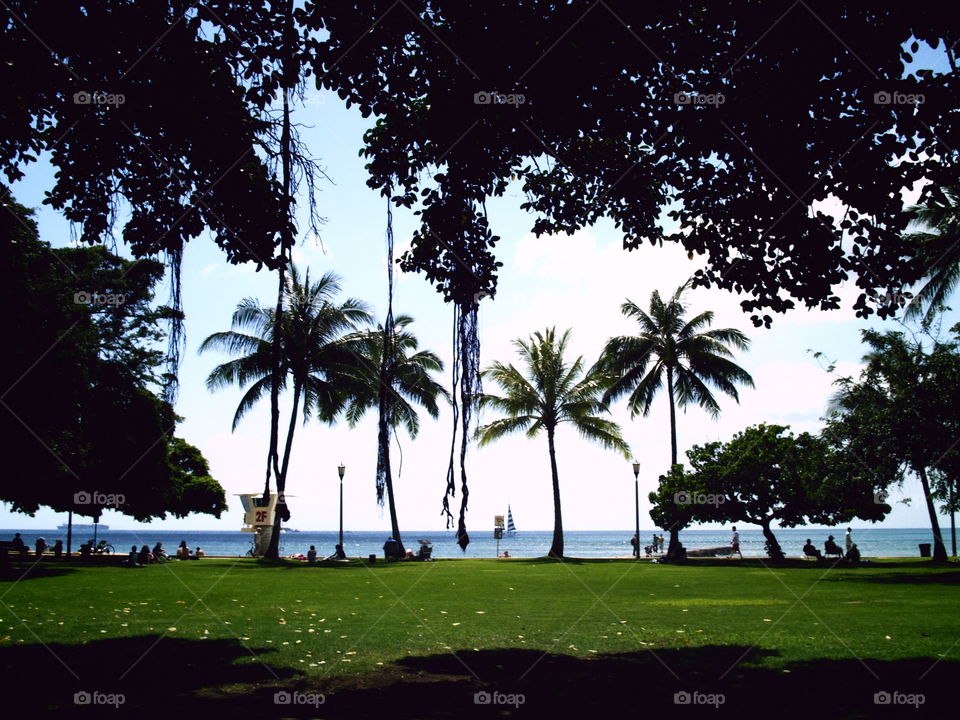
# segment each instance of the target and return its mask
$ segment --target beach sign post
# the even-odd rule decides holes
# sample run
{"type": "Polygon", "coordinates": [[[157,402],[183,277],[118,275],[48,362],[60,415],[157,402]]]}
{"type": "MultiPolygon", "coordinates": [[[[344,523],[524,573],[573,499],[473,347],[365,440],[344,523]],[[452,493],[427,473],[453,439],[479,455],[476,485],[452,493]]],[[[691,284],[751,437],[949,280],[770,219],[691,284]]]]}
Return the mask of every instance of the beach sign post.
{"type": "Polygon", "coordinates": [[[494,536],[496,540],[496,557],[499,557],[499,540],[503,537],[504,529],[504,515],[495,515],[494,520],[494,536]]]}

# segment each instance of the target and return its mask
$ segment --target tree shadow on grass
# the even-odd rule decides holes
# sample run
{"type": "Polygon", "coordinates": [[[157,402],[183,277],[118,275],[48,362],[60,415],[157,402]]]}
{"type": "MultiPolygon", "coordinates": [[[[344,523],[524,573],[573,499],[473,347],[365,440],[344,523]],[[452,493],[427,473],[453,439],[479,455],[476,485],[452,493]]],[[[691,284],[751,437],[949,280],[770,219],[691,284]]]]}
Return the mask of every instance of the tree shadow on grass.
{"type": "Polygon", "coordinates": [[[732,645],[605,654],[586,659],[528,649],[461,650],[428,656],[410,656],[370,673],[309,676],[268,666],[270,649],[254,648],[264,664],[239,662],[250,654],[239,642],[165,638],[144,656],[156,637],[103,640],[83,646],[51,647],[81,678],[76,681],[42,645],[0,648],[0,668],[7,688],[5,709],[23,710],[26,717],[41,709],[55,709],[72,716],[161,718],[181,717],[306,718],[454,718],[464,720],[510,717],[586,719],[620,717],[778,718],[943,717],[954,701],[959,662],[920,657],[886,662],[872,659],[826,659],[780,664],[775,651],[732,645]],[[73,693],[86,691],[108,700],[111,693],[125,695],[118,712],[108,705],[74,705],[73,693]]]}
{"type": "Polygon", "coordinates": [[[4,703],[6,710],[23,710],[26,718],[41,710],[102,717],[119,708],[122,716],[131,712],[152,717],[161,709],[167,714],[174,709],[212,702],[218,695],[222,704],[222,686],[289,682],[296,673],[290,669],[273,667],[268,663],[272,648],[245,646],[237,640],[191,640],[170,636],[142,635],[133,637],[107,639],[78,644],[41,643],[0,646],[0,675],[6,689],[4,703]],[[119,694],[124,700],[118,706],[113,702],[119,694]],[[83,704],[84,692],[89,703],[83,704]]]}
{"type": "Polygon", "coordinates": [[[0,564],[0,581],[16,582],[61,576],[75,572],[78,568],[61,563],[53,564],[45,561],[37,562],[33,560],[16,560],[6,565],[0,564]]]}

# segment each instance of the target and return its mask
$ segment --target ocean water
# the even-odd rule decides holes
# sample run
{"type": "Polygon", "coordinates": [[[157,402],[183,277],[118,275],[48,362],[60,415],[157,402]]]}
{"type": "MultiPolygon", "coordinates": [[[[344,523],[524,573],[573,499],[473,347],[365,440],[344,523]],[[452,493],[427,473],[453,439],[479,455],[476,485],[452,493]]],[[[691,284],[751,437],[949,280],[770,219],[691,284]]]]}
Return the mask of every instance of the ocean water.
{"type": "MultiPolygon", "coordinates": [[[[98,533],[97,537],[114,545],[117,552],[128,552],[131,546],[154,545],[159,540],[171,555],[183,539],[190,548],[202,547],[207,555],[244,556],[251,546],[252,534],[235,531],[179,531],[146,529],[142,530],[110,530],[98,533]]],[[[931,529],[890,529],[865,526],[853,528],[853,539],[864,557],[919,557],[919,543],[933,543],[931,529]]],[[[433,542],[433,556],[440,558],[471,558],[496,557],[498,545],[489,529],[473,532],[466,553],[459,549],[452,531],[405,531],[402,536],[406,548],[417,552],[420,538],[433,542]]],[[[632,530],[617,531],[566,531],[564,536],[566,556],[590,558],[630,557],[632,530]]],[[[777,539],[788,556],[801,556],[806,537],[820,549],[829,534],[842,546],[845,528],[811,528],[776,529],[777,539]]],[[[337,531],[284,532],[281,538],[281,555],[306,554],[311,544],[315,545],[321,557],[333,553],[337,538],[337,531]]],[[[512,557],[543,557],[548,552],[552,537],[552,531],[518,531],[515,535],[499,540],[499,552],[507,550],[512,557]]],[[[344,537],[345,550],[349,556],[383,555],[382,546],[389,534],[383,531],[345,531],[344,537]]],[[[689,549],[729,546],[731,530],[704,530],[690,529],[680,532],[680,541],[689,549]]],[[[13,529],[0,531],[0,539],[10,539],[19,531],[29,547],[41,536],[51,545],[59,538],[66,544],[66,531],[13,529]]],[[[744,556],[761,557],[765,555],[763,535],[759,529],[741,528],[741,549],[744,556]]],[[[74,551],[93,534],[88,531],[73,534],[74,551]]],[[[650,543],[654,529],[641,530],[641,547],[650,543]]],[[[950,553],[949,529],[943,537],[950,553]]],[[[668,541],[668,533],[657,531],[668,541]]]]}

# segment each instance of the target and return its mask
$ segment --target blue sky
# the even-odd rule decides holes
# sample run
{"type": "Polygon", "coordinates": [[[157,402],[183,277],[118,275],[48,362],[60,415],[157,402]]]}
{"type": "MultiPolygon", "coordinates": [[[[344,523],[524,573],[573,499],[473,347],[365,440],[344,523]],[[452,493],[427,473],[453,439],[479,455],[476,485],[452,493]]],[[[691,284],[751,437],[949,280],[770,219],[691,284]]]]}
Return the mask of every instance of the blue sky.
{"type": "MultiPolygon", "coordinates": [[[[511,340],[550,326],[573,329],[572,351],[592,363],[607,337],[634,329],[618,310],[625,297],[644,305],[654,289],[668,295],[699,267],[678,245],[625,252],[611,222],[603,221],[572,236],[534,238],[529,231],[534,218],[521,210],[522,192],[516,185],[487,205],[492,227],[502,238],[497,253],[503,264],[496,298],[481,303],[482,362],[515,360],[511,340]]],[[[697,407],[678,414],[678,439],[681,453],[693,444],[728,438],[748,425],[762,422],[788,424],[795,431],[817,431],[831,391],[832,377],[810,351],[821,351],[844,375],[856,372],[861,354],[860,329],[894,325],[855,319],[851,306],[857,294],[852,281],[837,289],[845,305],[836,312],[808,312],[802,308],[775,319],[772,329],[754,328],[730,292],[700,289],[687,294],[691,312],[713,309],[716,327],[739,327],[752,339],[752,349],[737,359],[755,377],[756,389],[742,389],[740,404],[721,396],[722,415],[715,422],[697,407]]],[[[267,406],[247,416],[234,434],[229,427],[241,391],[207,392],[202,381],[224,355],[197,355],[198,344],[210,333],[227,329],[234,306],[246,296],[269,303],[275,292],[275,278],[250,266],[233,266],[206,235],[187,246],[183,268],[187,337],[177,412],[185,418],[177,433],[201,449],[228,495],[230,510],[219,520],[204,515],[162,521],[163,529],[239,529],[243,519],[236,493],[260,491],[268,430],[267,406]]],[[[307,143],[334,181],[321,184],[319,212],[328,219],[319,237],[306,236],[295,250],[295,260],[317,274],[332,269],[343,277],[344,296],[364,298],[382,321],[386,297],[385,235],[386,201],[365,186],[366,173],[358,153],[369,122],[330,94],[310,92],[299,116],[307,143]]],[[[375,502],[376,424],[372,414],[355,429],[312,424],[298,428],[289,479],[293,528],[334,529],[337,524],[337,464],[346,464],[344,524],[351,530],[388,529],[389,517],[375,502]]],[[[485,448],[472,447],[468,469],[471,486],[469,528],[483,532],[510,502],[520,530],[551,529],[553,512],[545,438],[530,440],[521,435],[485,448]]],[[[559,436],[558,459],[566,529],[621,529],[633,526],[633,476],[629,461],[591,445],[564,429],[559,436]]],[[[401,528],[432,531],[445,527],[440,513],[449,445],[450,412],[444,411],[437,423],[424,416],[420,438],[413,442],[401,432],[402,474],[395,480],[401,528]]],[[[645,497],[670,462],[667,398],[660,396],[649,417],[631,419],[621,404],[612,411],[641,465],[641,526],[652,527],[645,497]]],[[[421,276],[398,274],[394,312],[411,314],[420,342],[449,362],[452,310],[421,276]]],[[[41,238],[59,247],[70,243],[70,228],[60,216],[40,203],[53,178],[50,166],[40,161],[12,188],[17,201],[37,209],[41,238]]],[[[884,527],[928,527],[919,483],[910,481],[890,495],[894,508],[884,527]]],[[[49,528],[65,521],[66,515],[41,510],[33,519],[1,507],[0,527],[49,528]]],[[[394,229],[399,256],[416,224],[412,212],[394,211],[394,229]]],[[[102,520],[115,528],[143,527],[128,518],[107,511],[102,520]]],[[[929,53],[917,59],[931,64],[940,59],[929,53]]]]}

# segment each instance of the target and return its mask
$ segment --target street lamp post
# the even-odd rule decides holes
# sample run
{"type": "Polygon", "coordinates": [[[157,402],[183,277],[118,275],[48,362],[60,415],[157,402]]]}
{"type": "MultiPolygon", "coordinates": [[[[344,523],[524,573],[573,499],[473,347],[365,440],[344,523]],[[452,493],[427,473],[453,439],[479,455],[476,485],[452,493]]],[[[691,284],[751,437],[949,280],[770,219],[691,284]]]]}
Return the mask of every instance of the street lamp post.
{"type": "Polygon", "coordinates": [[[635,508],[636,530],[636,538],[637,542],[636,549],[636,558],[640,559],[640,540],[639,531],[640,527],[639,520],[639,490],[638,479],[640,467],[640,463],[638,461],[634,461],[632,465],[635,478],[635,508]]]}
{"type": "Polygon", "coordinates": [[[339,545],[341,550],[343,550],[343,480],[345,473],[345,466],[341,463],[338,467],[338,472],[340,483],[340,495],[339,518],[339,545]]]}

